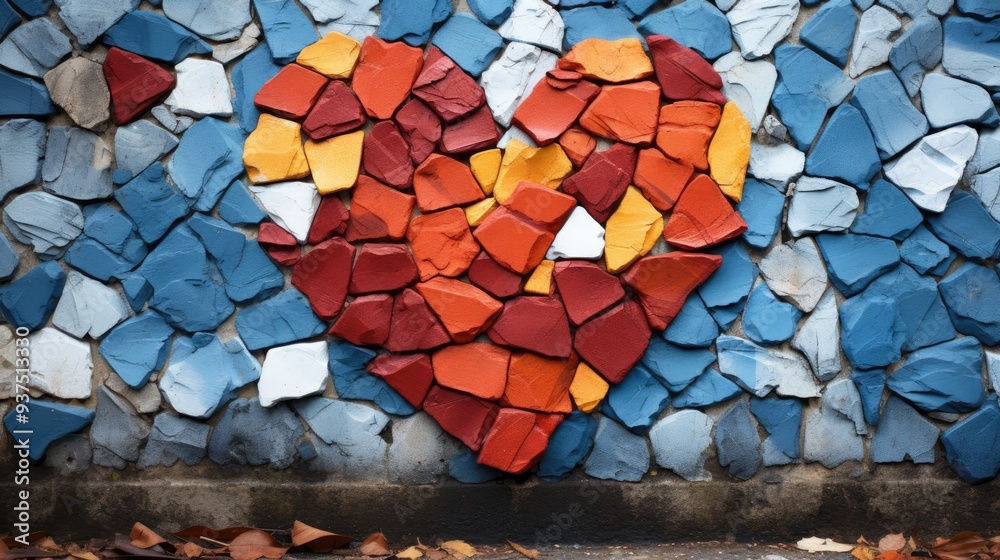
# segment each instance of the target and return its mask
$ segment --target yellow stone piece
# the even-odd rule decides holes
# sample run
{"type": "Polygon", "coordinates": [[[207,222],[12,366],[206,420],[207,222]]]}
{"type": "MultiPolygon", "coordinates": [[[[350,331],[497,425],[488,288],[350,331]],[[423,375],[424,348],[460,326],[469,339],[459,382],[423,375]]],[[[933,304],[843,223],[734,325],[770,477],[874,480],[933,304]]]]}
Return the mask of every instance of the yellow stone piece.
{"type": "Polygon", "coordinates": [[[552,296],[554,292],[553,275],[555,262],[551,260],[543,260],[534,270],[524,286],[524,292],[528,293],[546,296],[552,296]]]}
{"type": "Polygon", "coordinates": [[[305,152],[311,168],[314,182],[320,194],[325,195],[349,189],[354,185],[358,178],[361,160],[364,132],[360,130],[319,141],[307,140],[305,144],[305,152]]]}
{"type": "Polygon", "coordinates": [[[500,167],[502,158],[501,150],[496,148],[474,154],[470,158],[470,166],[473,174],[485,194],[489,197],[493,192],[494,187],[500,167]]]}
{"type": "Polygon", "coordinates": [[[358,60],[361,46],[359,42],[351,37],[337,32],[330,32],[320,40],[304,48],[299,54],[296,60],[298,64],[333,79],[348,79],[352,74],[358,60]]]}
{"type": "Polygon", "coordinates": [[[651,60],[646,54],[641,41],[634,38],[621,39],[613,41],[597,38],[591,38],[577,43],[558,64],[560,68],[579,72],[585,77],[615,83],[632,81],[651,76],[654,71],[651,60]]]}
{"type": "Polygon", "coordinates": [[[475,227],[481,224],[499,205],[494,198],[490,197],[468,206],[464,209],[468,223],[471,227],[475,227]]]}
{"type": "Polygon", "coordinates": [[[527,181],[541,184],[551,189],[557,189],[564,178],[573,171],[572,164],[559,144],[555,143],[539,148],[532,148],[518,140],[511,140],[507,145],[493,190],[493,195],[501,205],[513,192],[520,182],[527,181]]]}
{"type": "Polygon", "coordinates": [[[592,412],[605,397],[609,389],[609,384],[587,364],[581,360],[578,365],[570,389],[570,393],[578,409],[586,414],[592,412]]]}
{"type": "Polygon", "coordinates": [[[723,193],[736,202],[740,201],[750,157],[751,131],[750,125],[736,104],[731,101],[724,106],[720,121],[708,150],[708,162],[712,179],[716,181],[723,193]]]}
{"type": "Polygon", "coordinates": [[[640,257],[648,253],[654,246],[663,231],[663,216],[641,193],[635,186],[629,186],[618,208],[609,218],[606,224],[606,237],[605,254],[606,266],[609,272],[617,274],[629,266],[640,257]]]}
{"type": "Polygon", "coordinates": [[[243,153],[243,162],[252,183],[259,184],[303,178],[309,175],[310,169],[302,147],[301,134],[301,127],[298,123],[267,114],[261,114],[256,128],[246,140],[243,153]]]}

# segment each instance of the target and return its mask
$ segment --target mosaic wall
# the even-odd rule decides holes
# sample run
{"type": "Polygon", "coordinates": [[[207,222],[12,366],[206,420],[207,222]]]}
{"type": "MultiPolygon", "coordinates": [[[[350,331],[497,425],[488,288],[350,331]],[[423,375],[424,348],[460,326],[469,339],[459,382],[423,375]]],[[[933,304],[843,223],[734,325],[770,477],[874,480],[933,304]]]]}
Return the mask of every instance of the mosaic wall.
{"type": "Polygon", "coordinates": [[[32,430],[30,456],[58,473],[105,467],[128,470],[185,464],[292,466],[345,478],[428,484],[449,477],[472,484],[525,473],[555,482],[578,470],[591,477],[632,482],[665,470],[689,480],[741,479],[803,463],[870,468],[883,463],[943,463],[969,484],[990,480],[1000,472],[1000,280],[995,262],[1000,250],[1000,9],[995,0],[556,0],[300,0],[0,0],[0,278],[0,408],[7,431],[32,430]]]}

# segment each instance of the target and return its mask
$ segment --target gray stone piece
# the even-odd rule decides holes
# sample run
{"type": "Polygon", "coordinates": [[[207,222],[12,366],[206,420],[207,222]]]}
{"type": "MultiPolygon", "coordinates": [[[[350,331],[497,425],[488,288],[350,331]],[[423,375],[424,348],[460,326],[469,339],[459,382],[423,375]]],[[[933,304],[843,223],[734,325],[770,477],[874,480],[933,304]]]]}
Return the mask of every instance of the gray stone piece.
{"type": "Polygon", "coordinates": [[[60,18],[77,40],[82,49],[86,49],[117,22],[121,18],[138,7],[140,0],[55,0],[55,4],[59,9],[60,18]]]}
{"type": "Polygon", "coordinates": [[[851,420],[858,435],[866,435],[868,431],[864,416],[861,398],[856,386],[852,380],[844,378],[830,383],[826,388],[823,398],[823,404],[851,420]]]}
{"type": "Polygon", "coordinates": [[[171,132],[177,134],[181,133],[194,124],[194,119],[188,116],[174,115],[166,105],[157,105],[151,109],[151,113],[161,125],[171,132]]]}
{"type": "Polygon", "coordinates": [[[15,28],[0,44],[0,65],[20,73],[40,78],[73,50],[68,38],[46,18],[39,18],[27,22],[15,28]]]}
{"type": "Polygon", "coordinates": [[[31,371],[30,386],[56,397],[67,399],[88,399],[92,392],[93,364],[90,345],[65,334],[55,328],[45,327],[29,335],[29,345],[32,350],[30,367],[31,371]]]}
{"type": "Polygon", "coordinates": [[[966,165],[975,153],[978,140],[977,131],[966,125],[959,125],[924,137],[911,148],[885,167],[884,172],[887,179],[899,187],[917,205],[926,210],[933,212],[942,212],[947,205],[951,194],[964,174],[966,165]]]}
{"type": "Polygon", "coordinates": [[[374,407],[359,403],[320,397],[292,401],[292,406],[321,441],[312,441],[317,457],[309,462],[310,469],[326,472],[334,472],[355,480],[386,480],[388,475],[387,451],[388,444],[383,436],[389,422],[389,416],[374,407]]]}
{"type": "Polygon", "coordinates": [[[163,0],[163,9],[166,16],[206,38],[218,41],[233,39],[239,36],[243,28],[251,21],[250,0],[229,0],[221,2],[214,0],[163,0]]]}
{"type": "Polygon", "coordinates": [[[91,466],[93,454],[90,442],[81,435],[70,435],[53,442],[47,449],[43,464],[47,467],[54,469],[59,475],[65,476],[85,471],[91,466]]]}
{"type": "Polygon", "coordinates": [[[748,480],[756,473],[762,462],[762,456],[760,452],[760,438],[753,418],[746,400],[740,399],[720,416],[717,424],[715,438],[718,457],[720,465],[728,468],[731,475],[742,480],[748,480]]]}
{"type": "Polygon", "coordinates": [[[152,164],[174,149],[179,143],[178,138],[168,131],[147,120],[140,120],[118,128],[115,133],[114,146],[116,165],[114,176],[115,182],[120,184],[125,183],[138,175],[152,164]]]}
{"type": "Polygon", "coordinates": [[[268,465],[272,468],[283,469],[291,465],[296,459],[299,439],[306,431],[287,405],[281,403],[270,408],[263,408],[256,398],[233,400],[213,430],[209,441],[208,456],[214,462],[222,466],[235,465],[268,465]]]}
{"type": "Polygon", "coordinates": [[[803,457],[808,462],[818,462],[827,468],[833,468],[849,461],[862,461],[865,456],[863,438],[857,432],[855,424],[852,420],[834,409],[825,396],[820,406],[808,411],[806,416],[803,457]]]}
{"type": "Polygon", "coordinates": [[[158,386],[154,383],[147,383],[140,389],[134,389],[127,385],[121,378],[116,375],[109,375],[104,384],[111,390],[127,399],[136,409],[141,414],[152,414],[158,412],[161,408],[163,400],[158,386]]]}
{"type": "Polygon", "coordinates": [[[908,459],[915,463],[933,463],[935,459],[935,447],[941,432],[936,426],[925,418],[914,408],[901,399],[891,396],[883,407],[872,443],[872,460],[877,463],[901,462],[908,459]]]}
{"type": "Polygon", "coordinates": [[[726,15],[731,25],[734,38],[744,58],[751,59],[761,58],[770,54],[776,45],[790,33],[798,15],[800,6],[799,0],[740,0],[726,15]]]}
{"type": "Polygon", "coordinates": [[[63,109],[77,125],[92,130],[101,131],[105,129],[110,119],[110,94],[101,64],[82,57],[70,59],[44,74],[44,80],[52,101],[63,109]]]}
{"type": "Polygon", "coordinates": [[[888,62],[892,43],[891,37],[901,29],[902,25],[897,17],[881,6],[873,6],[864,12],[861,17],[856,31],[848,68],[851,77],[856,78],[868,70],[888,62]]]}
{"type": "Polygon", "coordinates": [[[649,437],[657,464],[661,467],[671,470],[688,481],[707,481],[712,479],[711,474],[704,468],[707,457],[712,445],[712,430],[715,422],[708,415],[696,410],[681,410],[660,420],[650,429],[649,437]]]}
{"type": "Polygon", "coordinates": [[[113,149],[102,138],[91,132],[77,128],[56,126],[49,129],[44,164],[42,170],[43,188],[50,193],[76,200],[86,201],[107,198],[112,195],[113,159],[113,149]]]}
{"type": "Polygon", "coordinates": [[[125,399],[102,386],[97,390],[97,403],[95,416],[89,432],[91,444],[93,448],[93,464],[120,469],[124,469],[129,462],[134,462],[139,459],[140,447],[151,432],[149,423],[140,417],[132,405],[125,399]]]}
{"type": "Polygon", "coordinates": [[[647,439],[630,431],[621,424],[604,416],[600,416],[592,450],[583,463],[586,474],[595,478],[634,482],[640,481],[649,468],[650,457],[647,439]]]}
{"type": "Polygon", "coordinates": [[[788,208],[786,225],[793,236],[800,237],[808,233],[828,231],[838,232],[847,230],[854,221],[859,205],[857,191],[852,187],[830,179],[810,177],[801,177],[797,183],[788,208]]]}
{"type": "Polygon", "coordinates": [[[206,456],[210,428],[207,424],[166,412],[162,412],[155,417],[147,443],[137,462],[137,468],[142,469],[154,466],[170,467],[182,460],[188,467],[197,464],[206,456]]]}
{"type": "Polygon", "coordinates": [[[392,443],[389,449],[389,476],[391,482],[405,484],[430,484],[436,482],[439,477],[446,472],[448,461],[457,449],[455,443],[430,416],[421,413],[392,422],[392,443]]]}
{"type": "Polygon", "coordinates": [[[809,312],[813,310],[821,299],[828,286],[828,276],[817,246],[814,240],[811,237],[773,247],[760,261],[759,269],[769,287],[775,294],[786,298],[802,311],[809,312]]]}
{"type": "Polygon", "coordinates": [[[41,170],[46,141],[46,129],[44,123],[31,119],[14,119],[0,126],[0,146],[4,146],[0,153],[0,203],[13,190],[38,183],[41,179],[41,170]]]}
{"type": "Polygon", "coordinates": [[[82,233],[84,222],[83,213],[78,205],[47,193],[35,191],[18,195],[3,209],[3,221],[10,231],[13,237],[22,243],[31,244],[35,253],[44,258],[50,259],[60,257],[68,246],[82,233]]]}
{"type": "Polygon", "coordinates": [[[804,354],[809,362],[814,374],[822,381],[828,381],[837,375],[842,368],[840,341],[839,313],[834,291],[831,287],[825,293],[813,311],[805,321],[801,323],[792,340],[792,346],[804,354]]]}
{"type": "Polygon", "coordinates": [[[88,335],[95,339],[99,339],[113,327],[129,317],[130,311],[121,293],[111,287],[89,278],[74,270],[69,270],[65,288],[52,317],[53,325],[79,339],[88,335]]]}
{"type": "Polygon", "coordinates": [[[747,61],[737,51],[721,56],[714,64],[714,68],[719,74],[723,82],[723,93],[727,99],[736,103],[755,132],[759,129],[767,111],[777,78],[777,72],[773,63],[765,60],[747,61]]]}

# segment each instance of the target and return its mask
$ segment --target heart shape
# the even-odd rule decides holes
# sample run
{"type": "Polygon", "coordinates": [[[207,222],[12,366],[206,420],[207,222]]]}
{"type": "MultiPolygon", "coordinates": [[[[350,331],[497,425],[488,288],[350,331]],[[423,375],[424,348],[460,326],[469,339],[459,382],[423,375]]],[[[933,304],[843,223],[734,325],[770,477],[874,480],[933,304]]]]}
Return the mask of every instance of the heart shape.
{"type": "Polygon", "coordinates": [[[254,184],[282,183],[310,177],[323,197],[306,239],[312,248],[303,255],[297,238],[274,223],[262,224],[257,240],[274,260],[293,269],[292,282],[308,299],[315,313],[332,324],[328,333],[352,344],[386,351],[374,356],[356,352],[353,359],[477,453],[479,463],[517,475],[539,462],[557,425],[575,408],[591,413],[612,384],[620,383],[645,352],[653,332],[665,329],[691,293],[721,265],[722,256],[694,251],[740,236],[748,227],[727,199],[739,200],[749,158],[750,128],[735,104],[724,101],[719,75],[697,53],[664,36],[647,37],[648,54],[636,39],[581,41],[538,81],[513,113],[513,121],[532,143],[510,137],[502,150],[496,147],[501,138],[482,87],[437,48],[421,49],[369,37],[362,44],[333,32],[304,51],[261,88],[254,101],[263,114],[244,148],[244,163],[254,184]],[[654,250],[661,237],[673,250],[654,250]],[[611,145],[598,152],[598,137],[611,145]]]}

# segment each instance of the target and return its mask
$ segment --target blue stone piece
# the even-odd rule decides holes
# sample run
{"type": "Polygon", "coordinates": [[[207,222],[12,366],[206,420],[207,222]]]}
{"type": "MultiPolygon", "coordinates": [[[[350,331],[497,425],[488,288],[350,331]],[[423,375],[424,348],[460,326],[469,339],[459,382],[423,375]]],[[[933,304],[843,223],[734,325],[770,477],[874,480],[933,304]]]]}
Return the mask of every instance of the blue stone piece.
{"type": "Polygon", "coordinates": [[[313,312],[306,297],[296,290],[291,288],[281,292],[273,297],[238,311],[235,323],[237,331],[250,350],[257,350],[297,341],[321,334],[326,330],[324,324],[313,312]]]}
{"type": "Polygon", "coordinates": [[[879,421],[882,398],[886,383],[886,371],[882,369],[872,369],[868,370],[854,369],[851,375],[851,379],[854,383],[861,400],[863,413],[867,424],[874,425],[879,421]]]}
{"type": "Polygon", "coordinates": [[[133,273],[124,276],[121,280],[121,285],[125,294],[126,298],[134,312],[139,312],[145,305],[148,300],[152,295],[152,287],[147,280],[138,273],[133,273]]]}
{"type": "Polygon", "coordinates": [[[609,40],[616,40],[626,38],[642,39],[626,12],[616,7],[592,6],[587,6],[560,11],[565,27],[565,31],[563,39],[563,48],[568,51],[578,42],[591,38],[599,38],[609,40]]]}
{"type": "Polygon", "coordinates": [[[67,435],[78,432],[92,422],[95,412],[80,406],[75,406],[37,399],[26,405],[28,410],[23,413],[27,417],[27,421],[22,423],[18,420],[20,413],[17,407],[13,407],[9,413],[4,417],[4,424],[11,436],[15,430],[31,430],[29,457],[35,461],[41,460],[50,444],[67,435]]]}
{"type": "Polygon", "coordinates": [[[301,423],[284,402],[269,408],[262,407],[257,398],[235,400],[227,408],[220,421],[212,431],[208,447],[208,457],[218,465],[268,465],[272,468],[283,469],[291,465],[298,455],[298,440],[306,433],[301,423]]]}
{"type": "Polygon", "coordinates": [[[383,380],[367,373],[366,364],[376,356],[374,351],[344,342],[337,342],[330,340],[329,345],[329,367],[334,385],[338,395],[342,398],[372,401],[387,413],[400,416],[408,416],[415,412],[414,408],[383,380]]]}
{"type": "Polygon", "coordinates": [[[53,312],[65,286],[66,275],[56,261],[48,261],[37,266],[18,279],[0,288],[0,312],[11,326],[17,328],[22,327],[34,331],[44,326],[53,312]]]}
{"type": "Polygon", "coordinates": [[[4,38],[9,31],[22,21],[16,11],[12,8],[8,0],[0,0],[0,41],[4,38]]]}
{"type": "Polygon", "coordinates": [[[619,384],[612,386],[609,391],[603,409],[608,416],[617,420],[626,426],[635,433],[645,434],[669,403],[670,395],[666,388],[647,370],[641,367],[637,367],[632,369],[619,384]]]}
{"type": "Polygon", "coordinates": [[[808,46],[843,68],[847,62],[859,18],[850,0],[831,0],[819,9],[805,24],[802,28],[799,36],[802,43],[808,46]]]}
{"type": "Polygon", "coordinates": [[[805,171],[809,175],[840,180],[862,189],[881,168],[881,161],[871,132],[864,118],[859,111],[849,104],[842,104],[836,110],[827,123],[815,145],[807,157],[805,171]]]}
{"type": "Polygon", "coordinates": [[[138,120],[128,125],[118,128],[115,134],[115,149],[116,167],[113,172],[113,180],[115,184],[123,184],[128,182],[172,150],[178,145],[179,141],[173,134],[147,120],[138,120]]]}
{"type": "Polygon", "coordinates": [[[155,417],[148,440],[136,465],[139,470],[156,465],[171,467],[179,460],[190,466],[197,464],[205,457],[211,427],[207,424],[166,412],[161,412],[155,417]]]}
{"type": "Polygon", "coordinates": [[[807,150],[817,135],[826,117],[828,110],[840,104],[850,95],[854,85],[841,69],[807,47],[784,44],[775,49],[775,65],[779,75],[771,101],[782,122],[788,129],[799,150],[807,150]]]}
{"type": "Polygon", "coordinates": [[[434,25],[447,19],[452,14],[452,5],[450,0],[383,0],[380,4],[381,24],[377,32],[378,37],[389,41],[402,40],[413,46],[421,46],[428,42],[434,25]]]}
{"type": "Polygon", "coordinates": [[[49,192],[66,198],[85,201],[109,198],[113,190],[113,176],[109,146],[97,135],[81,128],[62,126],[50,127],[47,139],[45,159],[42,169],[43,188],[49,192]]]}
{"type": "Polygon", "coordinates": [[[714,369],[710,368],[686,387],[674,399],[672,404],[675,409],[694,408],[703,408],[732,399],[742,393],[742,389],[736,384],[725,377],[714,369]]]}
{"type": "Polygon", "coordinates": [[[57,0],[56,4],[59,9],[59,16],[63,23],[76,38],[80,48],[86,50],[111,27],[124,16],[137,8],[141,0],[57,0]]]}
{"type": "Polygon", "coordinates": [[[830,278],[836,288],[847,297],[853,296],[865,288],[876,278],[891,270],[899,264],[900,258],[895,242],[883,238],[846,233],[842,234],[822,234],[817,236],[816,240],[819,247],[830,278]]]}
{"type": "Polygon", "coordinates": [[[964,14],[979,16],[987,19],[1000,17],[1000,6],[991,0],[957,0],[957,9],[964,14]]]}
{"type": "Polygon", "coordinates": [[[124,382],[134,389],[140,389],[147,383],[152,373],[159,371],[165,363],[174,331],[159,314],[152,310],[148,310],[116,326],[102,341],[98,350],[124,382]]]}
{"type": "Polygon", "coordinates": [[[106,281],[111,278],[120,278],[133,269],[148,255],[147,247],[139,235],[135,225],[130,219],[107,204],[97,204],[84,207],[85,223],[83,233],[65,255],[67,263],[93,277],[106,281]]]}
{"type": "Polygon", "coordinates": [[[943,213],[928,216],[927,223],[935,235],[964,256],[973,259],[989,259],[1000,254],[1000,223],[996,222],[979,200],[973,195],[963,191],[954,191],[943,213]]]}
{"type": "Polygon", "coordinates": [[[494,468],[488,466],[482,465],[477,462],[477,454],[468,449],[464,449],[450,458],[448,470],[450,476],[463,483],[470,484],[478,484],[488,482],[504,476],[502,472],[494,468]]]}
{"type": "Polygon", "coordinates": [[[765,429],[769,435],[768,440],[773,447],[780,451],[789,459],[798,459],[801,453],[800,444],[800,436],[803,413],[802,400],[793,398],[781,398],[772,396],[765,398],[751,397],[750,409],[756,419],[765,429]]]}
{"type": "Polygon", "coordinates": [[[471,15],[464,13],[458,13],[449,18],[445,23],[434,35],[432,45],[437,47],[449,57],[461,68],[474,77],[478,77],[490,64],[499,52],[503,45],[503,40],[499,34],[479,21],[471,15]]]}
{"type": "Polygon", "coordinates": [[[732,49],[732,37],[729,22],[720,10],[705,0],[686,0],[681,3],[643,18],[639,24],[638,29],[644,36],[655,35],[664,35],[695,51],[708,60],[714,60],[727,53],[732,49]]]}
{"type": "Polygon", "coordinates": [[[5,234],[0,233],[0,281],[5,281],[10,279],[14,274],[20,262],[20,255],[16,252],[5,234]]]}
{"type": "Polygon", "coordinates": [[[0,69],[0,117],[37,116],[48,116],[56,111],[45,85],[30,78],[19,76],[5,70],[0,69]]]}
{"type": "Polygon", "coordinates": [[[716,426],[715,436],[717,452],[720,465],[728,468],[731,475],[742,480],[747,480],[755,474],[761,465],[762,459],[760,448],[761,443],[756,426],[746,400],[742,399],[737,401],[719,417],[716,426]]]}
{"type": "Polygon", "coordinates": [[[925,78],[920,90],[922,108],[932,128],[940,129],[963,123],[978,123],[993,128],[1000,124],[1000,116],[988,91],[977,85],[940,74],[932,73],[925,78]]]}
{"type": "Polygon", "coordinates": [[[292,62],[303,48],[315,42],[320,38],[310,18],[294,0],[252,0],[255,9],[260,19],[264,37],[271,52],[273,60],[280,64],[286,64],[292,62]]]}
{"type": "Polygon", "coordinates": [[[958,422],[941,436],[948,461],[962,479],[971,484],[979,484],[995,478],[1000,471],[1000,407],[994,398],[977,412],[958,422]]]}
{"type": "Polygon", "coordinates": [[[691,294],[679,312],[663,332],[662,336],[666,340],[681,347],[707,347],[711,345],[720,333],[718,325],[709,313],[700,297],[696,294],[691,294]]]}
{"type": "Polygon", "coordinates": [[[41,179],[42,160],[44,156],[46,143],[46,128],[43,123],[32,119],[13,119],[0,126],[0,145],[5,146],[0,155],[0,202],[13,190],[38,183],[41,179]]]}
{"type": "Polygon", "coordinates": [[[914,106],[902,84],[892,71],[886,70],[864,76],[857,82],[850,103],[861,112],[869,126],[883,160],[891,158],[925,135],[929,129],[927,119],[914,106]]]}
{"type": "Polygon", "coordinates": [[[674,345],[658,337],[653,337],[635,369],[641,369],[656,377],[666,388],[675,393],[679,392],[707,369],[715,360],[715,355],[708,348],[685,348],[674,345]]]}
{"type": "Polygon", "coordinates": [[[840,308],[840,316],[842,333],[841,344],[848,359],[855,368],[867,369],[887,366],[900,358],[902,346],[905,341],[904,333],[898,328],[896,316],[897,301],[893,298],[882,295],[868,295],[863,293],[845,301],[840,308]]]}
{"type": "Polygon", "coordinates": [[[168,173],[185,197],[192,201],[194,210],[204,212],[210,212],[230,183],[244,172],[242,159],[243,145],[245,137],[242,131],[236,126],[208,116],[197,122],[185,132],[167,167],[168,173]]]}
{"type": "Polygon", "coordinates": [[[895,42],[890,50],[889,61],[891,66],[908,93],[911,97],[917,94],[924,78],[925,72],[934,68],[940,63],[943,51],[943,29],[939,19],[928,15],[924,15],[916,18],[895,42]]]}
{"type": "Polygon", "coordinates": [[[906,359],[902,367],[888,377],[887,386],[889,390],[926,412],[942,412],[963,413],[977,410],[987,400],[982,381],[983,351],[978,341],[971,337],[964,337],[912,352],[906,359]]]}
{"type": "Polygon", "coordinates": [[[575,411],[566,416],[553,433],[549,440],[548,446],[539,464],[538,476],[549,482],[555,482],[564,478],[585,458],[592,448],[598,424],[597,420],[593,416],[577,411],[575,411]]]}
{"type": "Polygon", "coordinates": [[[897,322],[905,337],[903,351],[910,351],[953,339],[957,335],[947,316],[947,311],[937,290],[937,286],[932,278],[919,275],[908,266],[902,265],[872,283],[866,292],[872,295],[880,295],[895,299],[897,322]]]}
{"type": "Polygon", "coordinates": [[[197,212],[187,220],[187,224],[201,240],[204,246],[214,261],[226,283],[225,290],[230,299],[236,302],[256,301],[271,296],[284,286],[284,276],[254,239],[249,239],[240,231],[233,228],[223,221],[197,212]]]}
{"type": "Polygon", "coordinates": [[[234,93],[233,108],[240,128],[246,132],[252,132],[256,127],[260,113],[253,102],[257,93],[263,85],[280,71],[282,66],[274,62],[266,43],[262,43],[247,54],[235,64],[231,73],[231,79],[234,93]]]}
{"type": "Polygon", "coordinates": [[[156,162],[128,183],[115,191],[114,196],[127,216],[135,223],[140,237],[147,243],[156,243],[175,223],[189,212],[189,203],[184,197],[167,179],[162,164],[156,162]]]}
{"type": "Polygon", "coordinates": [[[921,274],[925,274],[943,263],[950,263],[949,257],[953,254],[948,245],[941,241],[924,226],[920,225],[900,244],[900,251],[901,259],[921,274]]]}
{"type": "Polygon", "coordinates": [[[890,397],[883,410],[872,443],[872,460],[876,463],[902,462],[908,458],[914,463],[933,463],[935,458],[935,446],[941,431],[937,427],[904,401],[895,397],[890,397]]]}
{"type": "Polygon", "coordinates": [[[945,72],[953,76],[972,81],[992,90],[1000,88],[1000,74],[996,70],[1000,62],[1000,41],[998,37],[1000,20],[982,21],[971,18],[956,16],[951,16],[944,19],[944,45],[942,61],[945,72]]]}
{"type": "Polygon", "coordinates": [[[657,4],[659,0],[618,0],[618,6],[633,18],[633,19],[644,15],[657,4]]]}
{"type": "Polygon", "coordinates": [[[118,47],[141,56],[175,65],[188,56],[209,54],[213,51],[210,45],[182,26],[159,14],[148,11],[135,11],[126,15],[104,34],[103,41],[106,45],[118,47]]]}
{"type": "Polygon", "coordinates": [[[34,18],[46,15],[52,5],[52,0],[10,0],[11,4],[30,18],[34,18]]]}
{"type": "Polygon", "coordinates": [[[710,278],[698,288],[698,293],[711,314],[723,330],[728,329],[739,315],[748,295],[758,276],[759,271],[751,259],[745,247],[737,240],[707,251],[724,257],[722,264],[710,278]]]}
{"type": "Polygon", "coordinates": [[[749,227],[743,235],[743,239],[750,245],[757,248],[765,248],[769,246],[780,228],[782,211],[784,207],[785,195],[770,185],[748,177],[745,181],[741,201],[736,205],[737,210],[749,227]]]}
{"type": "Polygon", "coordinates": [[[742,325],[745,335],[758,344],[767,345],[777,344],[791,338],[795,331],[799,320],[802,316],[802,312],[792,304],[779,300],[768,287],[766,283],[762,282],[751,292],[744,309],[742,325]]]}
{"type": "Polygon", "coordinates": [[[606,417],[599,416],[592,450],[584,462],[584,470],[586,474],[595,478],[634,482],[640,481],[649,468],[650,456],[646,437],[632,433],[620,424],[606,417]]]}
{"type": "Polygon", "coordinates": [[[1000,343],[1000,308],[997,304],[1000,300],[1000,281],[995,270],[971,263],[967,263],[939,283],[939,289],[955,328],[961,333],[976,337],[984,344],[991,346],[1000,343]]]}
{"type": "Polygon", "coordinates": [[[486,24],[494,27],[499,25],[509,16],[512,11],[514,0],[468,0],[469,7],[476,16],[486,24]]]}
{"type": "Polygon", "coordinates": [[[208,333],[196,333],[192,338],[182,337],[175,340],[170,355],[170,362],[159,384],[164,397],[176,411],[187,416],[199,418],[208,418],[221,406],[235,397],[240,388],[259,379],[261,371],[260,365],[237,337],[224,342],[218,336],[208,333]]]}
{"type": "Polygon", "coordinates": [[[886,180],[879,178],[871,185],[866,198],[863,212],[858,215],[851,227],[851,232],[858,234],[864,234],[893,239],[900,241],[905,239],[923,222],[923,216],[910,199],[895,186],[886,180]]]}
{"type": "Polygon", "coordinates": [[[37,78],[42,78],[44,74],[56,66],[64,57],[72,52],[72,46],[66,35],[47,19],[42,18],[29,21],[17,27],[0,45],[0,64],[8,69],[37,78]]]}
{"type": "Polygon", "coordinates": [[[204,247],[195,234],[187,225],[181,224],[174,228],[149,255],[140,267],[139,272],[153,286],[153,293],[148,306],[162,313],[168,322],[176,328],[189,332],[213,330],[234,312],[233,302],[226,296],[224,287],[217,277],[218,271],[210,263],[204,247]]]}
{"type": "Polygon", "coordinates": [[[258,203],[243,183],[238,180],[232,183],[220,200],[218,206],[219,217],[236,226],[250,226],[257,225],[268,216],[260,207],[258,203]]]}

